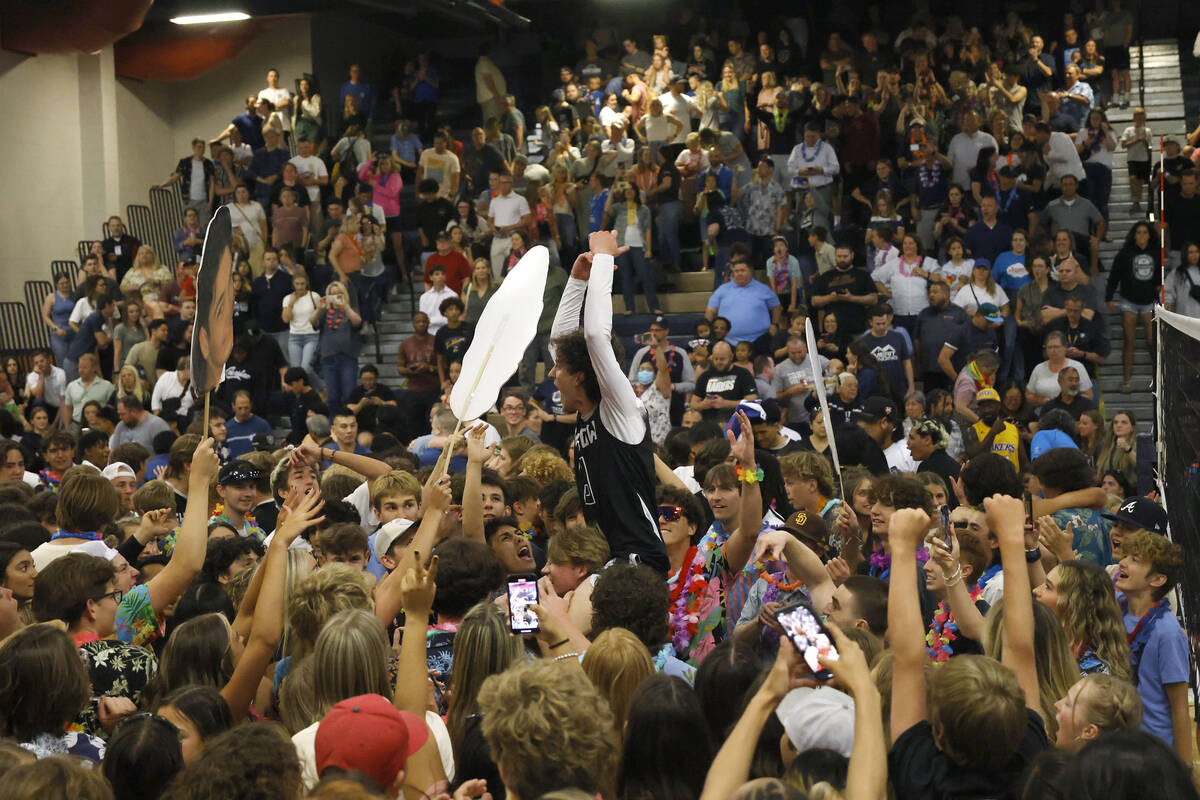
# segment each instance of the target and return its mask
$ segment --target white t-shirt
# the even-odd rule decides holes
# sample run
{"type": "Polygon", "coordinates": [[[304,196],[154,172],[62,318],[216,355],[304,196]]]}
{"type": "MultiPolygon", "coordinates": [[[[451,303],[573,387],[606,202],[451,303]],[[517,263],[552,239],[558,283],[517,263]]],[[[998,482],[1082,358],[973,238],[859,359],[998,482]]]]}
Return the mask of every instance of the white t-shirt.
{"type": "Polygon", "coordinates": [[[258,94],[258,98],[267,100],[276,106],[276,113],[278,113],[284,131],[291,131],[291,126],[290,112],[279,110],[280,104],[286,102],[291,99],[290,91],[282,87],[272,88],[268,87],[261,90],[258,94]]]}
{"type": "MultiPolygon", "coordinates": [[[[1150,160],[1150,149],[1146,143],[1139,140],[1128,145],[1126,149],[1127,155],[1127,161],[1135,161],[1144,162],[1150,160]]],[[[1148,126],[1139,127],[1130,125],[1122,132],[1121,142],[1129,141],[1144,132],[1147,142],[1152,141],[1152,134],[1148,126]]]]}
{"type": "Polygon", "coordinates": [[[260,222],[266,223],[266,215],[261,205],[256,201],[251,200],[248,204],[244,206],[233,203],[229,204],[232,224],[241,229],[246,239],[247,244],[251,249],[263,243],[260,222]]]}
{"type": "MultiPolygon", "coordinates": [[[[1086,161],[1105,165],[1111,170],[1113,166],[1113,151],[1104,146],[1102,141],[1100,147],[1095,150],[1089,149],[1087,154],[1086,161]]],[[[1076,142],[1086,142],[1090,144],[1094,137],[1090,135],[1087,126],[1085,125],[1080,128],[1077,134],[1076,142]]],[[[1104,135],[1106,139],[1115,141],[1114,134],[1109,132],[1104,135]]]]}
{"type": "Polygon", "coordinates": [[[448,322],[440,310],[440,306],[443,301],[449,298],[458,297],[457,293],[448,287],[444,287],[440,292],[432,288],[424,292],[419,298],[419,310],[427,315],[430,319],[429,334],[435,334],[448,322]]]}
{"type": "Polygon", "coordinates": [[[997,285],[994,293],[989,293],[986,289],[968,284],[960,289],[954,296],[952,302],[961,307],[969,314],[974,314],[982,304],[991,303],[995,304],[998,309],[1009,303],[1009,299],[1003,288],[997,285]]]}
{"type": "Polygon", "coordinates": [[[69,323],[80,325],[95,309],[89,298],[85,296],[79,299],[76,303],[69,318],[69,323]]]}
{"type": "Polygon", "coordinates": [[[998,151],[998,144],[992,135],[983,131],[978,131],[971,136],[961,131],[951,139],[946,156],[953,162],[952,182],[965,190],[970,191],[969,171],[976,166],[979,152],[986,147],[990,147],[998,151]]]}
{"type": "MultiPolygon", "coordinates": [[[[324,162],[316,156],[303,157],[298,155],[290,159],[289,163],[294,164],[300,177],[307,175],[317,178],[328,177],[328,171],[324,162]]],[[[310,202],[319,202],[320,196],[320,187],[319,182],[305,187],[308,193],[310,202]]]]}
{"type": "Polygon", "coordinates": [[[964,258],[961,264],[956,266],[952,261],[948,260],[939,267],[937,271],[942,276],[952,278],[956,280],[960,277],[970,279],[974,264],[974,260],[969,258],[964,258]]]}
{"type": "Polygon", "coordinates": [[[1074,176],[1081,181],[1086,177],[1079,154],[1072,140],[1067,134],[1056,131],[1050,134],[1048,149],[1044,154],[1044,159],[1047,168],[1046,185],[1057,187],[1062,177],[1069,174],[1074,176]]]}
{"type": "MultiPolygon", "coordinates": [[[[57,407],[61,406],[65,401],[65,394],[67,381],[65,371],[57,366],[51,366],[51,374],[45,378],[45,383],[43,399],[47,404],[57,407]]],[[[32,396],[32,392],[35,390],[40,378],[39,374],[35,372],[29,372],[26,379],[26,396],[32,396]]]]}
{"type": "Polygon", "coordinates": [[[289,324],[289,333],[294,334],[315,334],[319,332],[311,325],[319,299],[317,293],[311,291],[297,301],[295,293],[286,296],[283,301],[283,308],[293,308],[292,318],[289,324]]]}
{"type": "MultiPolygon", "coordinates": [[[[510,226],[518,224],[522,217],[531,213],[530,207],[525,197],[511,191],[508,195],[500,195],[493,198],[489,203],[488,215],[493,227],[510,226]]],[[[430,333],[435,332],[431,327],[430,333]]]]}
{"type": "MultiPolygon", "coordinates": [[[[912,275],[912,268],[898,256],[889,260],[871,273],[872,280],[887,287],[892,296],[892,303],[895,314],[903,316],[915,316],[929,305],[926,278],[912,275]]],[[[924,257],[919,265],[927,274],[937,270],[937,262],[931,258],[924,257]]]]}
{"type": "Polygon", "coordinates": [[[156,381],[151,398],[151,410],[157,414],[162,410],[163,402],[168,399],[180,398],[180,406],[179,413],[186,414],[190,409],[193,403],[192,393],[180,382],[178,371],[167,371],[156,381]]]}
{"type": "MultiPolygon", "coordinates": [[[[1061,392],[1058,381],[1058,373],[1051,371],[1047,362],[1043,361],[1035,366],[1029,377],[1027,384],[1027,389],[1035,394],[1045,397],[1057,397],[1061,392]]],[[[1092,388],[1092,382],[1084,365],[1073,359],[1068,358],[1065,365],[1075,368],[1078,372],[1080,380],[1080,392],[1086,392],[1092,388]]]]}
{"type": "Polygon", "coordinates": [[[206,200],[208,195],[207,188],[207,183],[203,166],[197,168],[193,167],[190,172],[189,199],[195,201],[202,201],[206,200]]]}
{"type": "Polygon", "coordinates": [[[682,123],[682,128],[671,142],[676,143],[684,143],[687,135],[693,129],[691,120],[693,113],[699,111],[694,98],[682,94],[677,97],[670,92],[665,92],[658,97],[663,107],[664,114],[673,117],[682,123]]]}
{"type": "Polygon", "coordinates": [[[424,169],[424,178],[435,180],[439,186],[438,194],[443,197],[449,198],[451,194],[451,177],[460,173],[460,166],[457,156],[449,150],[439,154],[435,148],[429,148],[422,151],[419,157],[419,165],[424,169]]]}

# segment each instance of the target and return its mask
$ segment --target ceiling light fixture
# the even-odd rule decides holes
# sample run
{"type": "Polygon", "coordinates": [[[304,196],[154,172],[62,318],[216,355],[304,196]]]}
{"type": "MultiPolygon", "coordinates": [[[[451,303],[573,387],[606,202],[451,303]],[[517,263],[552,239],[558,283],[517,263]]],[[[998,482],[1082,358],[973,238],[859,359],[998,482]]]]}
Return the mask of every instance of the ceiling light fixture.
{"type": "Polygon", "coordinates": [[[202,14],[179,16],[171,18],[171,22],[178,25],[205,24],[238,21],[249,19],[250,15],[246,13],[238,11],[232,11],[230,12],[221,12],[202,14]]]}

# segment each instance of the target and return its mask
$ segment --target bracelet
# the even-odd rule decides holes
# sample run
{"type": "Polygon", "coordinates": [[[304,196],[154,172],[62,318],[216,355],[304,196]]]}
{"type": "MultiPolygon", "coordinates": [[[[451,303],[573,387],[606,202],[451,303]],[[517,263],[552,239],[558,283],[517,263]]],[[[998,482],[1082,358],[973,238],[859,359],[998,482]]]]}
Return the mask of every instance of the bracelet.
{"type": "Polygon", "coordinates": [[[735,475],[740,482],[748,484],[754,484],[762,481],[764,477],[764,472],[761,467],[756,464],[754,470],[740,466],[735,466],[735,475]]]}
{"type": "Polygon", "coordinates": [[[551,660],[555,662],[563,660],[572,658],[576,658],[580,655],[578,651],[574,651],[551,658],[551,660]]]}
{"type": "Polygon", "coordinates": [[[946,587],[949,588],[954,586],[961,582],[962,576],[961,564],[956,567],[955,572],[951,575],[944,578],[946,587]]]}
{"type": "Polygon", "coordinates": [[[552,650],[562,646],[569,643],[570,639],[565,637],[564,639],[556,643],[548,645],[548,649],[552,650]]]}
{"type": "Polygon", "coordinates": [[[1025,559],[1027,563],[1034,563],[1041,560],[1041,553],[1039,548],[1033,548],[1025,551],[1025,559]]]}

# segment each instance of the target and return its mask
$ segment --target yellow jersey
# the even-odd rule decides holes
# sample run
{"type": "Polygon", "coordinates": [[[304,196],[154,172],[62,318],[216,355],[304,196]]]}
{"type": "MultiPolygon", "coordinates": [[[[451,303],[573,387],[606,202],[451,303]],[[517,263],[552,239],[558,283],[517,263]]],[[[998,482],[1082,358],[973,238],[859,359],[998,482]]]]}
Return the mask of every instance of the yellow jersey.
{"type": "MultiPolygon", "coordinates": [[[[1017,428],[1012,422],[1005,422],[1005,429],[994,437],[991,448],[991,452],[1001,455],[1009,459],[1015,469],[1020,470],[1019,452],[1020,436],[1017,428]]],[[[990,431],[990,426],[981,421],[972,425],[978,441],[982,442],[988,435],[990,431]]]]}

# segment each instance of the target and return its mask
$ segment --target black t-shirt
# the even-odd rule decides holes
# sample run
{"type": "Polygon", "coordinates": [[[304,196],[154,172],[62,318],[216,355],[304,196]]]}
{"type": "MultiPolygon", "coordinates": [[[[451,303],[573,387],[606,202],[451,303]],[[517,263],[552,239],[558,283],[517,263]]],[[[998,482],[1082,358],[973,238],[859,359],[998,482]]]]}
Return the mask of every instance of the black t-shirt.
{"type": "Polygon", "coordinates": [[[890,471],[885,454],[876,442],[856,423],[849,423],[835,433],[837,447],[842,465],[862,465],[874,475],[888,475],[890,471]]]}
{"type": "Polygon", "coordinates": [[[1042,719],[1032,709],[1027,709],[1027,726],[1015,754],[1000,771],[989,773],[969,769],[954,762],[935,745],[932,728],[928,721],[922,721],[900,734],[889,752],[889,771],[897,800],[942,800],[974,798],[1004,800],[1018,796],[1019,782],[1026,768],[1041,751],[1050,747],[1042,719]]]}
{"type": "Polygon", "coordinates": [[[416,209],[416,219],[418,228],[425,234],[429,247],[433,247],[438,233],[445,230],[446,226],[455,216],[455,207],[449,200],[443,197],[439,197],[431,202],[420,201],[416,209]]]}
{"type": "Polygon", "coordinates": [[[1061,394],[1041,405],[1037,414],[1039,418],[1052,409],[1060,409],[1066,411],[1077,422],[1084,411],[1096,409],[1094,402],[1081,394],[1076,396],[1070,403],[1063,402],[1061,394]]]}
{"type": "Polygon", "coordinates": [[[920,312],[917,318],[916,335],[921,372],[939,372],[938,358],[945,343],[955,336],[968,322],[966,313],[960,306],[950,303],[941,310],[928,307],[920,312]]]}
{"type": "Polygon", "coordinates": [[[471,342],[473,335],[473,327],[463,321],[457,328],[451,328],[447,325],[442,327],[435,335],[434,352],[444,357],[447,367],[452,363],[461,362],[471,342]]]}
{"type": "MultiPolygon", "coordinates": [[[[812,294],[821,295],[836,293],[848,296],[863,296],[875,293],[877,289],[868,272],[864,269],[855,267],[847,271],[830,270],[814,278],[812,294]]],[[[839,329],[845,332],[847,336],[856,336],[866,329],[866,310],[864,305],[839,300],[822,307],[825,311],[834,313],[838,319],[839,329]]]]}
{"type": "Polygon", "coordinates": [[[1097,314],[1101,313],[1097,300],[1097,294],[1091,286],[1080,284],[1070,290],[1063,289],[1057,284],[1052,283],[1043,294],[1042,304],[1048,306],[1059,309],[1064,309],[1066,300],[1070,298],[1078,298],[1083,300],[1085,307],[1093,310],[1097,314]]]}
{"type": "Polygon", "coordinates": [[[680,174],[672,159],[668,159],[660,168],[657,180],[658,184],[665,184],[666,178],[670,178],[670,188],[666,189],[660,193],[654,195],[654,202],[660,204],[680,200],[679,191],[681,180],[680,174]]]}
{"type": "MultiPolygon", "coordinates": [[[[713,395],[728,400],[740,401],[748,395],[757,391],[757,386],[752,375],[743,368],[731,365],[727,370],[718,371],[714,368],[706,372],[697,379],[695,391],[696,396],[703,399],[713,395]]],[[[732,414],[732,410],[727,408],[717,408],[704,411],[705,418],[714,420],[726,418],[732,414]]]]}
{"type": "MultiPolygon", "coordinates": [[[[177,342],[164,344],[157,353],[155,366],[156,370],[171,371],[177,370],[179,359],[190,354],[189,342],[177,342]]],[[[145,376],[148,381],[156,380],[156,376],[145,376]]]]}
{"type": "Polygon", "coordinates": [[[989,349],[997,353],[999,345],[998,329],[989,327],[980,329],[968,319],[959,329],[946,338],[944,343],[954,347],[954,352],[950,360],[956,372],[960,371],[966,364],[972,355],[982,350],[989,349]]]}
{"type": "Polygon", "coordinates": [[[299,396],[288,394],[291,399],[291,408],[290,413],[291,431],[288,437],[288,442],[297,446],[304,438],[307,433],[306,421],[310,411],[315,414],[328,414],[329,410],[317,391],[311,389],[299,396]]]}

